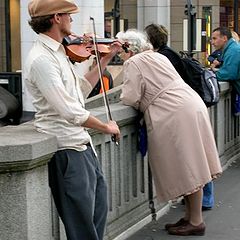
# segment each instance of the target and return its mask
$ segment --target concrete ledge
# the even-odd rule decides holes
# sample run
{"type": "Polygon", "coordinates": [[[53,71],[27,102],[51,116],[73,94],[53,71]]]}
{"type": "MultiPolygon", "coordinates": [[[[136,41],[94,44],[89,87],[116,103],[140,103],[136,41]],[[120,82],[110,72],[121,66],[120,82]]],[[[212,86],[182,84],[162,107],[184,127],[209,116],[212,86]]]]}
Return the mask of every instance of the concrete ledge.
{"type": "Polygon", "coordinates": [[[25,171],[33,169],[41,166],[47,164],[47,163],[51,158],[53,154],[54,153],[47,155],[46,155],[43,157],[35,159],[22,161],[6,162],[0,162],[0,173],[4,173],[15,172],[25,171]]]}
{"type": "Polygon", "coordinates": [[[45,164],[47,163],[51,156],[57,149],[57,144],[56,137],[41,133],[37,132],[34,127],[32,123],[28,123],[16,126],[10,126],[2,127],[0,133],[0,172],[11,172],[28,170],[45,164]]]}
{"type": "MultiPolygon", "coordinates": [[[[99,94],[97,95],[92,97],[86,100],[86,101],[85,105],[87,109],[90,109],[99,107],[104,105],[103,94],[99,94]]],[[[108,90],[106,94],[108,99],[110,105],[111,104],[119,102],[122,86],[120,85],[121,86],[113,87],[115,88],[108,90]]]]}
{"type": "Polygon", "coordinates": [[[222,94],[226,92],[226,91],[230,91],[231,90],[229,82],[219,82],[220,88],[221,95],[222,94]]]}
{"type": "MultiPolygon", "coordinates": [[[[120,102],[119,103],[111,104],[110,109],[112,116],[113,120],[116,121],[120,128],[125,125],[132,122],[136,117],[137,116],[137,112],[134,108],[124,105],[120,102]]],[[[104,122],[108,121],[107,120],[106,110],[104,106],[96,108],[90,110],[91,114],[99,119],[104,122]]],[[[89,133],[93,136],[94,134],[98,133],[98,131],[91,129],[89,129],[89,133]]]]}
{"type": "MultiPolygon", "coordinates": [[[[137,111],[135,110],[131,107],[124,105],[120,102],[120,103],[111,104],[110,108],[113,119],[119,123],[127,121],[130,121],[130,119],[135,118],[137,115],[137,111]]],[[[105,121],[107,120],[106,115],[106,111],[104,106],[96,108],[90,110],[92,115],[98,118],[103,121],[105,121]]]]}

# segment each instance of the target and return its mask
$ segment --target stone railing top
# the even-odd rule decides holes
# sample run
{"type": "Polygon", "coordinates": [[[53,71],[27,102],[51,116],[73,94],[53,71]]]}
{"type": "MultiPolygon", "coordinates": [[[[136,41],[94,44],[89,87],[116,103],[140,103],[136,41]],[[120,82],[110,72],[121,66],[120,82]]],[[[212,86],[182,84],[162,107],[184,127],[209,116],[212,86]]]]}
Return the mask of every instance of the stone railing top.
{"type": "Polygon", "coordinates": [[[230,86],[229,82],[219,82],[220,88],[221,93],[223,93],[229,90],[230,90],[230,86]]]}
{"type": "Polygon", "coordinates": [[[35,166],[41,165],[49,159],[45,157],[57,151],[57,144],[56,137],[41,133],[37,132],[31,122],[30,122],[16,126],[8,126],[0,128],[0,172],[5,171],[14,171],[31,169],[35,166]]]}
{"type": "MultiPolygon", "coordinates": [[[[99,94],[86,100],[86,108],[89,109],[96,108],[104,105],[104,102],[102,94],[99,94]]],[[[116,103],[120,101],[120,97],[122,86],[120,85],[121,86],[114,87],[114,88],[107,91],[107,95],[109,103],[110,104],[116,103]]]]}
{"type": "MultiPolygon", "coordinates": [[[[133,118],[136,118],[138,112],[131,107],[123,105],[120,101],[119,103],[117,103],[111,104],[110,108],[113,120],[117,122],[120,127],[127,124],[128,122],[132,121],[133,118]]],[[[100,106],[102,107],[95,108],[90,110],[91,114],[96,117],[102,121],[106,122],[107,120],[106,110],[104,106],[100,106]]],[[[96,131],[90,129],[90,131],[89,131],[91,134],[96,131]]]]}

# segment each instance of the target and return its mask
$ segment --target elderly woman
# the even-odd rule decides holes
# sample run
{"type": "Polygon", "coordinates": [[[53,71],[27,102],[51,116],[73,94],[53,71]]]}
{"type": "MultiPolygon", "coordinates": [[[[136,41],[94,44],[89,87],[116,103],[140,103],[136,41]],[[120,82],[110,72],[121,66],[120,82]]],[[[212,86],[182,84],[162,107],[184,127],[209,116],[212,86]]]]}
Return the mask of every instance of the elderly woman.
{"type": "MultiPolygon", "coordinates": [[[[155,24],[151,24],[147,26],[144,29],[147,35],[148,39],[152,45],[155,51],[160,53],[167,57],[173,65],[176,70],[185,82],[188,82],[188,76],[186,75],[186,71],[183,69],[185,68],[179,54],[169,47],[167,46],[168,40],[168,30],[162,25],[155,24]]],[[[209,210],[213,208],[214,204],[214,191],[213,182],[211,181],[205,185],[203,189],[203,193],[202,210],[209,210]]],[[[222,55],[221,51],[217,50],[216,50],[212,56],[210,55],[208,59],[211,63],[214,61],[219,63],[221,65],[222,61],[221,55],[222,55]]]]}
{"type": "Polygon", "coordinates": [[[131,29],[116,36],[121,40],[129,42],[129,53],[122,52],[120,56],[124,61],[124,78],[121,98],[124,104],[132,106],[144,113],[144,118],[146,123],[148,136],[148,152],[149,160],[156,188],[157,198],[162,202],[175,199],[183,195],[186,203],[185,216],[173,224],[166,224],[165,228],[170,234],[177,235],[204,235],[205,231],[205,224],[202,217],[202,189],[204,185],[219,175],[222,171],[208,113],[206,106],[196,92],[189,87],[182,79],[168,59],[163,55],[153,51],[144,34],[131,29]]]}

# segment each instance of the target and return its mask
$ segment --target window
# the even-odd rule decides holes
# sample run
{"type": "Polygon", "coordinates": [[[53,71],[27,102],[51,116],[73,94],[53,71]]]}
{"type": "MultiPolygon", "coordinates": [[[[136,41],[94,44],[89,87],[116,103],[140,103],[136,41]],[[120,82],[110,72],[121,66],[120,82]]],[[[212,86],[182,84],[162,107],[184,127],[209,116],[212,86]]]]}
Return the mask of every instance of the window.
{"type": "Polygon", "coordinates": [[[239,34],[240,30],[240,6],[238,2],[237,1],[239,0],[221,0],[220,3],[220,25],[226,27],[231,28],[229,29],[234,30],[234,22],[236,26],[236,20],[238,23],[238,29],[235,29],[239,34]],[[238,11],[236,11],[235,6],[238,5],[238,11]],[[234,15],[238,12],[238,16],[234,15]]]}
{"type": "Polygon", "coordinates": [[[21,49],[20,42],[21,44],[20,37],[20,0],[7,0],[3,1],[0,1],[0,33],[1,31],[0,38],[0,71],[3,72],[14,72],[21,69],[21,54],[20,56],[21,49]]]}

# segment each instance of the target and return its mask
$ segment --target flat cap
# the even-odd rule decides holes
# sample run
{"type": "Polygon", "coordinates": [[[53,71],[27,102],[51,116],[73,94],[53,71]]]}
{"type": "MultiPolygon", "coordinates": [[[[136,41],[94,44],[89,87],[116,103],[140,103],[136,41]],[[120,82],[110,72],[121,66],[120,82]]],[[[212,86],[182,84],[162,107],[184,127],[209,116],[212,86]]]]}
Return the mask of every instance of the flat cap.
{"type": "Polygon", "coordinates": [[[74,2],[73,0],[31,0],[28,5],[29,16],[34,17],[45,16],[54,14],[59,13],[75,13],[79,12],[79,8],[78,7],[74,2]]]}

